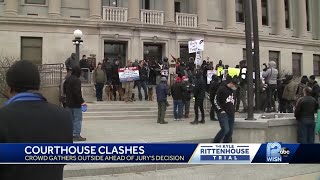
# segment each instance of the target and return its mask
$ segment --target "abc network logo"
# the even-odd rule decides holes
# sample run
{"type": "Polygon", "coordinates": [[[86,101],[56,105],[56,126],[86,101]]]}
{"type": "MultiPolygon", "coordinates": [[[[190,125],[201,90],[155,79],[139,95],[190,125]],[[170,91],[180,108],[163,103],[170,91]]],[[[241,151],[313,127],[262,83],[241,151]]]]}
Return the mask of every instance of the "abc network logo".
{"type": "Polygon", "coordinates": [[[282,162],[282,158],[284,157],[288,157],[290,153],[290,150],[288,148],[284,147],[282,147],[280,143],[275,142],[273,143],[268,143],[266,149],[266,162],[282,162]]]}

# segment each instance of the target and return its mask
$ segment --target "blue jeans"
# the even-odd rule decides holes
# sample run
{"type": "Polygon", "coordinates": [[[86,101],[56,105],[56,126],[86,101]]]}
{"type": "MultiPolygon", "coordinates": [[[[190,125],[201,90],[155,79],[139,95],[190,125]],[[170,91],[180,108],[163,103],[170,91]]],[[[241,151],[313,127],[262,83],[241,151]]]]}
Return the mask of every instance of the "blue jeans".
{"type": "Polygon", "coordinates": [[[174,119],[180,119],[182,118],[183,104],[182,100],[174,100],[174,119]]]}
{"type": "Polygon", "coordinates": [[[143,89],[145,97],[145,100],[148,100],[148,95],[147,86],[147,82],[145,81],[136,81],[138,87],[139,99],[141,102],[142,98],[141,88],[143,89]]]}
{"type": "Polygon", "coordinates": [[[82,112],[81,108],[72,108],[70,109],[71,111],[72,116],[73,130],[73,136],[75,137],[79,137],[81,132],[82,122],[82,112]]]}
{"type": "Polygon", "coordinates": [[[230,115],[226,113],[221,114],[220,112],[218,115],[218,118],[221,129],[214,138],[213,143],[221,143],[221,140],[223,140],[223,143],[232,143],[232,137],[234,125],[235,118],[234,115],[230,115]]]}
{"type": "Polygon", "coordinates": [[[307,119],[299,119],[298,126],[298,143],[305,144],[314,144],[315,140],[315,125],[314,120],[310,120],[309,122],[304,122],[302,121],[307,119]]]}

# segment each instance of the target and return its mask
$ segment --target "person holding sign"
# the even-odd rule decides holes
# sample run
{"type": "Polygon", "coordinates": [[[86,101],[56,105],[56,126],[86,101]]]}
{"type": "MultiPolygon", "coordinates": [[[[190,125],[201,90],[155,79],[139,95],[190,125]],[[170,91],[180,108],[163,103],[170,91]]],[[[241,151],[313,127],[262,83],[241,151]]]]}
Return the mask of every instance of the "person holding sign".
{"type": "MultiPolygon", "coordinates": [[[[125,102],[133,102],[132,95],[133,88],[134,84],[134,82],[133,78],[128,78],[126,82],[123,83],[123,86],[125,90],[125,94],[124,97],[125,102]]],[[[128,64],[126,68],[127,69],[131,68],[133,63],[132,61],[128,61],[128,64]]]]}

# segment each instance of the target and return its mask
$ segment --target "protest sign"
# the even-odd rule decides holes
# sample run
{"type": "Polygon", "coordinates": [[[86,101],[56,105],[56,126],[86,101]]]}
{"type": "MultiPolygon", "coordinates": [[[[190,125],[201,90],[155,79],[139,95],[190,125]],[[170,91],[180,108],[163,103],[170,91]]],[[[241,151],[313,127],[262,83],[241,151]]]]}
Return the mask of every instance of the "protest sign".
{"type": "Polygon", "coordinates": [[[204,40],[202,39],[199,40],[191,41],[188,42],[189,53],[195,53],[200,51],[204,51],[204,40]]]}
{"type": "Polygon", "coordinates": [[[139,72],[139,71],[138,67],[130,67],[128,68],[121,68],[118,70],[120,81],[121,82],[126,82],[135,81],[140,79],[139,72]]]}
{"type": "Polygon", "coordinates": [[[210,83],[212,80],[212,76],[217,74],[217,71],[215,70],[208,70],[207,73],[207,84],[211,84],[210,83]]]}

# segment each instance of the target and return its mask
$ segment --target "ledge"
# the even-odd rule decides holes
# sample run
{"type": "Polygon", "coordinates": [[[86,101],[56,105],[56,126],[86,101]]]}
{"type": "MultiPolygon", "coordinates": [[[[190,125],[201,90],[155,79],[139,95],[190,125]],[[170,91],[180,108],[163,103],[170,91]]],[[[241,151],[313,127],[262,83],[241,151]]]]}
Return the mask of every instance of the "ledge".
{"type": "MultiPolygon", "coordinates": [[[[102,19],[96,19],[82,18],[78,19],[62,18],[57,18],[53,19],[46,17],[35,17],[19,15],[17,16],[0,16],[0,24],[13,24],[36,25],[59,26],[68,26],[72,27],[76,26],[80,27],[99,28],[125,28],[133,30],[137,29],[141,30],[142,29],[151,30],[149,31],[156,30],[162,32],[174,32],[181,33],[198,34],[229,38],[234,38],[243,39],[246,37],[244,32],[219,29],[212,29],[190,28],[186,28],[175,26],[155,25],[151,25],[139,23],[132,23],[128,22],[124,23],[111,22],[107,22],[102,19]]],[[[260,40],[263,41],[281,43],[300,45],[315,46],[320,46],[320,41],[307,38],[294,38],[285,36],[269,35],[260,35],[260,40]]]]}

